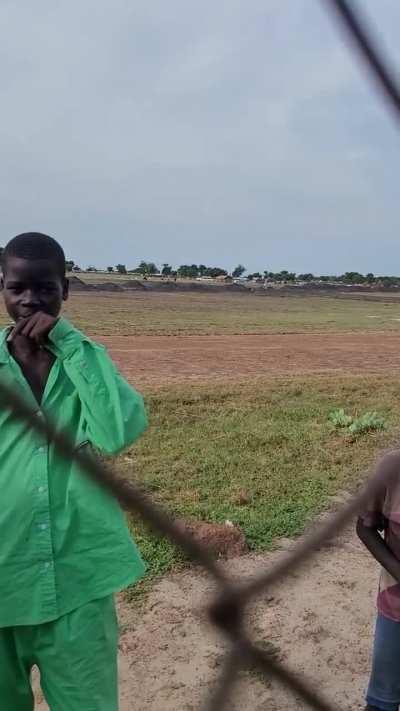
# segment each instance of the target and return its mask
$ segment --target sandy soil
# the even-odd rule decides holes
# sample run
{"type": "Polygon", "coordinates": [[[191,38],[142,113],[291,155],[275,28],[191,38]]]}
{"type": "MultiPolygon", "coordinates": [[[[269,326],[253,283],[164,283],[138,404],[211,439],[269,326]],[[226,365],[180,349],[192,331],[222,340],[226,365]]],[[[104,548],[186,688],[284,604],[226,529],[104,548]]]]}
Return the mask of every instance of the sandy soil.
{"type": "Polygon", "coordinates": [[[241,377],[335,372],[352,373],[376,373],[400,370],[400,333],[354,333],[221,336],[108,337],[104,336],[97,339],[105,344],[121,369],[130,380],[139,386],[154,386],[180,382],[227,380],[236,380],[241,377]],[[384,336],[384,353],[381,347],[384,336]]]}
{"type": "MultiPolygon", "coordinates": [[[[249,620],[254,639],[261,643],[270,642],[276,647],[279,658],[292,669],[301,672],[332,700],[333,707],[345,711],[356,711],[363,708],[363,692],[368,675],[378,567],[348,531],[331,544],[321,549],[308,568],[297,573],[285,582],[266,592],[250,611],[249,620]]],[[[125,601],[120,600],[121,641],[120,670],[121,711],[193,711],[202,707],[221,670],[224,652],[224,642],[208,624],[203,609],[213,590],[210,580],[198,570],[191,569],[185,572],[166,576],[154,587],[139,616],[125,601]]],[[[240,685],[235,688],[229,709],[236,711],[246,708],[250,711],[298,711],[306,707],[284,689],[269,682],[262,684],[257,674],[242,673],[240,685]]],[[[267,555],[251,555],[229,561],[229,573],[240,578],[250,578],[281,556],[292,543],[288,541],[282,543],[281,549],[267,555]]],[[[48,711],[44,703],[39,703],[37,711],[48,711]]]]}

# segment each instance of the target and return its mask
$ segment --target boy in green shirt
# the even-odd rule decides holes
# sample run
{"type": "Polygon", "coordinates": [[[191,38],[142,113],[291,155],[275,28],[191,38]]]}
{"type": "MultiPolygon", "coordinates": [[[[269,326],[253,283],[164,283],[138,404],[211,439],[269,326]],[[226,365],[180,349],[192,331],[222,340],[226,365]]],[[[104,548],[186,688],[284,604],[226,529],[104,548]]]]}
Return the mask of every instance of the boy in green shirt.
{"type": "MultiPolygon", "coordinates": [[[[3,711],[33,711],[34,701],[30,681],[32,665],[40,668],[42,688],[51,711],[118,711],[117,673],[118,632],[113,594],[142,577],[144,565],[130,535],[122,512],[117,502],[81,472],[77,463],[62,459],[52,444],[15,417],[6,402],[0,406],[0,478],[1,486],[0,533],[0,706],[3,711]]],[[[3,252],[1,285],[6,308],[15,325],[0,332],[0,380],[14,388],[31,406],[38,418],[48,418],[58,429],[66,430],[78,448],[91,447],[106,455],[114,455],[135,441],[147,425],[143,399],[121,376],[103,347],[95,343],[59,316],[63,300],[68,298],[64,251],[55,240],[39,233],[25,233],[11,240],[3,252]]]]}

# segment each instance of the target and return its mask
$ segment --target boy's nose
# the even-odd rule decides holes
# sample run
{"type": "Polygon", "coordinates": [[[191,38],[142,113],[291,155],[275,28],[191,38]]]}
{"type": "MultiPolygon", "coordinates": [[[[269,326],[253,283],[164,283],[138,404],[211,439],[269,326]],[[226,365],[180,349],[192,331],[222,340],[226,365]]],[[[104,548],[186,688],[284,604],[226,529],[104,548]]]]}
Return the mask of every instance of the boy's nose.
{"type": "Polygon", "coordinates": [[[30,306],[28,307],[38,306],[40,303],[37,293],[31,290],[24,292],[22,302],[24,306],[30,306]]]}

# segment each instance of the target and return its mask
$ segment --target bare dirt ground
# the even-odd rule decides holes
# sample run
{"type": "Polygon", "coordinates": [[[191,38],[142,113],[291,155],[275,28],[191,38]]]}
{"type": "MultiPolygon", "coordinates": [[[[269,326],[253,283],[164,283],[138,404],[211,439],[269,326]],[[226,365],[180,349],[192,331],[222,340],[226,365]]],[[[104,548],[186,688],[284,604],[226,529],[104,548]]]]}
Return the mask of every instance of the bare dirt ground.
{"type": "Polygon", "coordinates": [[[150,386],[165,385],[176,382],[195,382],[234,379],[251,376],[297,375],[313,373],[378,373],[400,369],[400,334],[371,332],[367,333],[343,333],[227,336],[140,336],[112,337],[100,336],[96,339],[105,344],[125,375],[138,386],[150,386]]]}
{"type": "MultiPolygon", "coordinates": [[[[261,643],[272,643],[277,651],[278,658],[293,669],[300,672],[331,699],[333,707],[345,711],[356,711],[363,708],[363,694],[368,675],[374,613],[374,601],[378,573],[376,565],[356,540],[352,532],[348,532],[320,550],[308,569],[297,572],[287,582],[267,591],[250,612],[250,625],[254,639],[261,643]]],[[[192,711],[202,708],[209,691],[221,670],[225,643],[207,624],[203,609],[213,590],[208,578],[195,568],[187,571],[166,576],[154,587],[140,614],[121,599],[120,604],[121,640],[120,649],[120,677],[121,711],[192,711]]],[[[308,708],[284,689],[271,683],[263,684],[255,673],[243,673],[228,708],[234,711],[298,711],[308,708]]],[[[229,573],[240,578],[251,578],[282,555],[292,543],[284,540],[280,550],[264,555],[251,555],[229,561],[229,573]]],[[[48,711],[42,701],[37,707],[38,711],[48,711]]]]}

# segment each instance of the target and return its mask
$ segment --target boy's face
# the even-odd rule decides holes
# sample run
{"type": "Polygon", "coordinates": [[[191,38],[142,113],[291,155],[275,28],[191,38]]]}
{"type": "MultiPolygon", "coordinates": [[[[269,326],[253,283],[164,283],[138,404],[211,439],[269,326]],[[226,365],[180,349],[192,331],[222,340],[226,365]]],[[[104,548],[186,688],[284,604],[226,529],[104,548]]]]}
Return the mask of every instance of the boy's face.
{"type": "Polygon", "coordinates": [[[16,257],[9,257],[5,266],[5,272],[1,280],[1,286],[6,307],[9,315],[15,322],[22,318],[27,318],[40,311],[55,317],[59,315],[63,300],[68,299],[68,282],[66,278],[61,276],[52,260],[44,259],[33,260],[16,257]]]}

